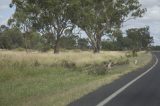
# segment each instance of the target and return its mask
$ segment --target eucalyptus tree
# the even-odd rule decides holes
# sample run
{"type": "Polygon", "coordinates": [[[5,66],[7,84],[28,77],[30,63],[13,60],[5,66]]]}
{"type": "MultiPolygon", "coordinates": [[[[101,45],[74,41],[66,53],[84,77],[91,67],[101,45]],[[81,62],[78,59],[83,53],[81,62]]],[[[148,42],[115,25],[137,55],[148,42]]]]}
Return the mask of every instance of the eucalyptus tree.
{"type": "Polygon", "coordinates": [[[22,34],[19,29],[14,27],[15,28],[8,29],[10,28],[2,28],[2,30],[0,32],[0,48],[3,49],[14,49],[20,47],[24,46],[23,45],[23,41],[22,34]]]}
{"type": "Polygon", "coordinates": [[[14,18],[19,21],[22,18],[24,19],[24,25],[28,25],[27,21],[28,23],[29,21],[29,26],[26,28],[33,28],[44,35],[48,33],[52,34],[52,35],[55,40],[53,47],[54,49],[54,53],[58,53],[59,51],[59,44],[60,40],[63,35],[65,30],[68,29],[74,29],[71,27],[73,27],[70,20],[67,18],[69,13],[70,16],[71,15],[69,11],[66,10],[71,2],[68,0],[12,0],[12,5],[15,5],[16,9],[15,16],[14,18]],[[22,17],[17,14],[21,14],[21,13],[23,14],[22,17]]]}
{"type": "Polygon", "coordinates": [[[131,48],[133,51],[144,50],[149,48],[153,42],[153,38],[150,34],[149,27],[145,27],[143,28],[135,28],[129,29],[125,32],[127,32],[127,37],[132,40],[131,41],[130,44],[131,42],[131,48]]]}
{"type": "MultiPolygon", "coordinates": [[[[11,8],[15,6],[16,4],[16,11],[13,15],[8,21],[8,26],[9,24],[10,28],[15,27],[19,28],[23,34],[24,44],[24,45],[26,52],[28,52],[29,46],[27,39],[29,35],[30,32],[32,32],[32,22],[30,18],[31,17],[27,17],[30,15],[28,10],[24,8],[26,5],[22,5],[22,3],[26,2],[22,0],[12,0],[12,3],[10,5],[11,8]]],[[[29,8],[28,6],[27,8],[29,8]]],[[[31,11],[31,8],[30,9],[31,11]]]]}
{"type": "Polygon", "coordinates": [[[69,11],[73,13],[73,14],[70,18],[72,22],[82,29],[84,31],[85,31],[93,48],[94,52],[94,53],[98,53],[100,50],[101,45],[101,41],[102,37],[108,33],[109,33],[113,32],[111,31],[118,27],[119,28],[121,27],[122,23],[134,18],[139,17],[143,17],[141,16],[145,13],[146,9],[141,8],[141,5],[138,0],[73,0],[74,3],[71,4],[69,8],[69,11]]]}

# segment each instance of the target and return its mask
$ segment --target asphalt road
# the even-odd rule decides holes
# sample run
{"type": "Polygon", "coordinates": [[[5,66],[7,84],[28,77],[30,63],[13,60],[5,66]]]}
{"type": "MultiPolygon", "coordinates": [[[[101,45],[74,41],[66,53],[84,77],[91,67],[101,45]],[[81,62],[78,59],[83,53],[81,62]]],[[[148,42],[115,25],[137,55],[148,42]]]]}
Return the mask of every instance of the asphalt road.
{"type": "Polygon", "coordinates": [[[86,95],[78,100],[77,100],[72,103],[68,105],[71,106],[160,106],[160,52],[154,52],[153,54],[157,57],[153,57],[153,58],[152,62],[147,65],[146,67],[142,68],[137,71],[130,73],[117,80],[110,84],[102,87],[95,91],[87,95],[86,95]]]}

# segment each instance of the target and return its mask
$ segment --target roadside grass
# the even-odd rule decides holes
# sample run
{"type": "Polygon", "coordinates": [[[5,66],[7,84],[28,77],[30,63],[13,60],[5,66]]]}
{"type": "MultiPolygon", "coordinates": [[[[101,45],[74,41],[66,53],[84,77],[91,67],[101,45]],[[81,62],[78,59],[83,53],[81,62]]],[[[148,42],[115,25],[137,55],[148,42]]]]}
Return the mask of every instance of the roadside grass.
{"type": "Polygon", "coordinates": [[[86,94],[95,90],[103,85],[108,84],[117,79],[123,75],[128,73],[147,64],[151,59],[152,57],[150,53],[140,52],[138,58],[138,63],[136,66],[134,63],[135,58],[129,58],[130,63],[128,64],[113,67],[111,70],[104,75],[99,75],[89,74],[84,71],[83,70],[87,63],[91,65],[98,64],[111,60],[113,61],[117,61],[125,57],[125,52],[102,52],[99,54],[93,54],[89,52],[73,52],[73,51],[61,53],[62,54],[55,55],[51,53],[32,53],[26,54],[25,52],[9,51],[0,51],[0,105],[3,106],[64,106],[86,94]],[[64,62],[66,64],[72,64],[73,68],[64,66],[64,62]]]}
{"type": "Polygon", "coordinates": [[[13,63],[29,65],[34,65],[35,61],[36,62],[40,65],[49,66],[56,66],[63,65],[64,62],[73,63],[78,67],[82,67],[87,64],[97,64],[102,62],[105,61],[118,58],[122,56],[125,56],[125,53],[123,52],[111,52],[113,51],[107,52],[102,52],[98,54],[94,54],[90,52],[87,51],[83,52],[75,52],[71,51],[65,52],[58,54],[53,54],[52,52],[44,53],[35,52],[27,54],[26,53],[26,52],[8,51],[0,51],[0,61],[4,59],[6,61],[13,63]]]}

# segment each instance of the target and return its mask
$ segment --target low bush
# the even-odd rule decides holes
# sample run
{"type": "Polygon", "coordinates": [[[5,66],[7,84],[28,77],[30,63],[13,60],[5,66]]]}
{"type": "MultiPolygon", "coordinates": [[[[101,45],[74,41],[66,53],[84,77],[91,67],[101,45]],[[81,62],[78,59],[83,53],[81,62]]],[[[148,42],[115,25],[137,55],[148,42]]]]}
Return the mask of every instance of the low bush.
{"type": "Polygon", "coordinates": [[[68,60],[64,60],[61,62],[61,66],[65,68],[75,68],[76,66],[76,64],[72,62],[66,61],[68,60]]]}
{"type": "Polygon", "coordinates": [[[105,75],[109,70],[112,70],[108,68],[108,65],[111,61],[111,68],[114,68],[116,66],[125,65],[129,64],[129,59],[125,58],[121,58],[116,60],[105,61],[99,64],[89,65],[90,64],[86,65],[85,71],[89,74],[101,75],[105,75]]]}
{"type": "Polygon", "coordinates": [[[88,67],[87,66],[85,70],[88,74],[97,75],[105,75],[107,71],[105,65],[101,64],[101,65],[96,64],[98,65],[92,65],[88,67]]]}

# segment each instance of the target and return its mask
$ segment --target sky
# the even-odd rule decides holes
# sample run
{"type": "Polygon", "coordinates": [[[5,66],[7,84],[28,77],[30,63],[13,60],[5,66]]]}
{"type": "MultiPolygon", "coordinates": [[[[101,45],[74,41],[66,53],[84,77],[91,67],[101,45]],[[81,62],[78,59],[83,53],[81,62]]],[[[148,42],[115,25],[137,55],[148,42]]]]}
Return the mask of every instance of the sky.
{"type": "MultiPolygon", "coordinates": [[[[131,20],[125,23],[124,24],[122,30],[125,31],[126,29],[133,28],[148,26],[150,27],[150,30],[151,34],[154,38],[155,45],[160,45],[160,1],[158,0],[139,0],[142,5],[142,7],[147,9],[147,11],[144,16],[143,18],[139,18],[135,20],[131,20]]],[[[5,24],[6,24],[8,19],[11,17],[15,10],[15,9],[9,7],[9,5],[11,1],[12,0],[0,0],[0,25],[5,24]]]]}
{"type": "Polygon", "coordinates": [[[11,2],[11,0],[0,0],[0,25],[8,23],[7,22],[7,21],[12,15],[14,13],[14,9],[11,9],[9,6],[9,5],[11,2]]]}
{"type": "Polygon", "coordinates": [[[139,0],[142,5],[142,7],[147,9],[147,11],[144,16],[145,17],[134,20],[129,21],[125,23],[123,28],[121,29],[125,30],[130,28],[139,27],[149,26],[150,28],[151,35],[154,37],[154,41],[155,43],[153,44],[158,45],[160,45],[160,0],[139,0]]]}

